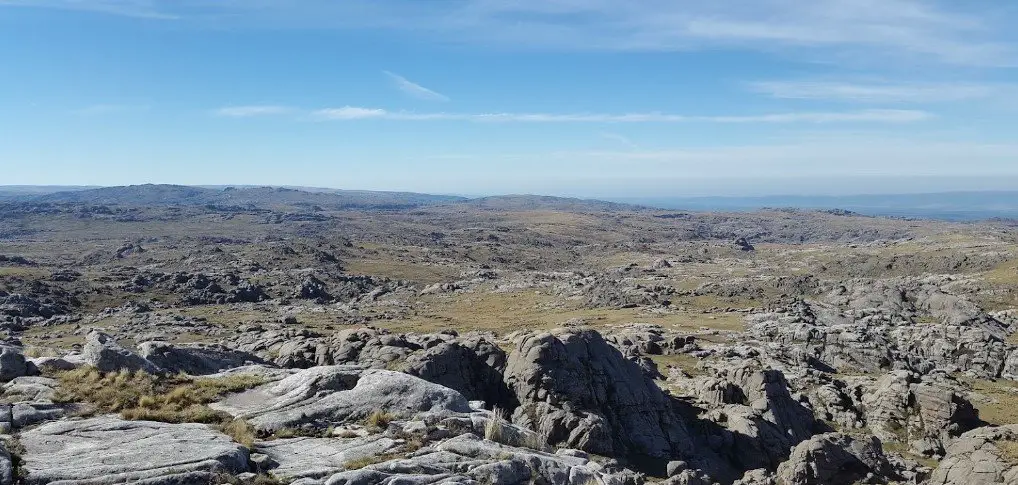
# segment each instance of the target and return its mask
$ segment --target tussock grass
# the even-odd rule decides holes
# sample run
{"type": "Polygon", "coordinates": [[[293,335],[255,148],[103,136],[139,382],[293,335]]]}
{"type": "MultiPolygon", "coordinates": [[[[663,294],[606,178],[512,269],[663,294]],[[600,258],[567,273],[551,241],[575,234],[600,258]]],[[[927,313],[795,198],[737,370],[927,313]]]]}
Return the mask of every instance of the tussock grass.
{"type": "Polygon", "coordinates": [[[226,425],[233,421],[228,414],[211,409],[206,405],[227,394],[252,388],[265,382],[262,378],[255,376],[233,376],[219,379],[195,378],[181,375],[173,376],[158,376],[139,371],[122,371],[103,374],[94,368],[87,367],[57,374],[60,385],[54,401],[68,403],[76,402],[92,404],[94,413],[118,413],[126,420],[148,420],[174,423],[191,422],[226,425]]]}
{"type": "Polygon", "coordinates": [[[506,411],[500,408],[496,407],[492,410],[494,416],[485,423],[484,438],[487,440],[515,447],[522,447],[537,450],[543,450],[547,448],[546,440],[536,433],[522,432],[518,429],[509,423],[506,411]]]}
{"type": "Polygon", "coordinates": [[[257,432],[254,427],[242,419],[236,419],[220,426],[221,431],[232,438],[236,442],[250,449],[253,448],[254,442],[257,436],[257,432]]]}
{"type": "Polygon", "coordinates": [[[1002,441],[995,443],[1000,453],[1000,458],[1010,464],[1018,464],[1018,442],[1010,441],[1002,441]]]}
{"type": "Polygon", "coordinates": [[[383,430],[387,428],[391,422],[395,420],[396,416],[390,413],[380,410],[375,410],[364,420],[363,424],[370,429],[375,430],[383,430]]]}

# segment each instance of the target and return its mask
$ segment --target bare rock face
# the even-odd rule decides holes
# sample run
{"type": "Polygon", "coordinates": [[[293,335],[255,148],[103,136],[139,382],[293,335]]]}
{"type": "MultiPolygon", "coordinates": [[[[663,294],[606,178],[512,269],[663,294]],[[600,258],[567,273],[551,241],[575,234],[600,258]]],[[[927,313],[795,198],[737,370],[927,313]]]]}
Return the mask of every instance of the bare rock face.
{"type": "Polygon", "coordinates": [[[513,422],[537,431],[547,437],[548,442],[608,456],[634,455],[661,458],[680,456],[690,452],[692,441],[684,422],[673,412],[668,399],[654,383],[646,377],[638,365],[626,359],[593,330],[562,330],[555,333],[545,333],[524,337],[510,355],[505,374],[505,380],[521,402],[513,415],[513,422]]]}
{"type": "Polygon", "coordinates": [[[248,450],[224,435],[203,424],[174,424],[140,421],[126,421],[111,417],[99,417],[89,419],[52,422],[24,432],[21,436],[23,468],[26,474],[23,483],[30,485],[57,483],[68,485],[99,485],[133,483],[164,485],[187,483],[210,483],[218,473],[234,474],[246,472],[248,468],[248,450]]]}
{"type": "Polygon", "coordinates": [[[506,366],[506,354],[502,349],[482,338],[475,338],[457,342],[442,342],[428,349],[410,356],[405,363],[404,372],[458,391],[468,399],[484,401],[488,406],[495,406],[511,411],[518,405],[515,397],[503,381],[502,374],[506,366]]]}
{"type": "Polygon", "coordinates": [[[260,431],[271,432],[286,428],[296,429],[307,428],[322,430],[332,425],[360,421],[376,411],[384,411],[400,417],[408,417],[421,414],[448,415],[471,412],[468,401],[456,391],[403,373],[346,366],[323,366],[304,370],[281,380],[249,391],[231,396],[212,406],[248,421],[260,431]]]}
{"type": "Polygon", "coordinates": [[[254,364],[265,365],[265,361],[252,354],[220,346],[208,345],[200,345],[178,346],[163,342],[145,342],[139,346],[140,356],[168,373],[186,373],[192,375],[203,375],[212,374],[233,368],[254,364]]]}
{"type": "Polygon", "coordinates": [[[759,339],[783,344],[785,353],[783,361],[796,365],[813,361],[829,368],[878,372],[900,369],[926,374],[938,369],[949,372],[966,372],[978,377],[993,378],[1012,372],[1013,364],[1007,364],[1015,348],[1006,341],[1008,327],[970,301],[949,293],[941,286],[948,283],[934,278],[922,279],[907,278],[893,281],[853,280],[839,286],[817,301],[798,301],[772,312],[749,317],[749,333],[759,339]]]}
{"type": "Polygon", "coordinates": [[[274,363],[282,367],[295,368],[305,368],[346,364],[356,364],[367,367],[386,368],[392,363],[405,360],[410,354],[423,348],[420,344],[408,340],[406,336],[392,334],[369,328],[356,328],[343,330],[327,337],[302,329],[290,329],[266,331],[257,330],[244,335],[236,341],[234,346],[241,350],[272,358],[274,363]]]}
{"type": "Polygon", "coordinates": [[[110,335],[97,331],[93,331],[87,336],[85,345],[82,350],[82,356],[86,363],[95,367],[102,372],[114,372],[123,370],[134,371],[140,370],[151,373],[159,373],[163,370],[142,357],[118,344],[110,335]]]}
{"type": "Polygon", "coordinates": [[[872,437],[868,440],[858,440],[838,432],[815,436],[795,447],[789,459],[777,468],[777,483],[781,485],[852,485],[869,476],[874,480],[884,482],[894,478],[895,473],[883,453],[879,441],[872,437]]]}
{"type": "Polygon", "coordinates": [[[39,371],[34,364],[26,360],[20,348],[7,345],[2,345],[0,348],[0,382],[7,382],[19,377],[25,376],[38,375],[39,371]]]}
{"type": "Polygon", "coordinates": [[[406,458],[386,461],[356,470],[341,471],[322,481],[309,481],[303,483],[336,485],[399,484],[415,485],[438,484],[475,484],[480,483],[496,485],[542,484],[583,485],[595,484],[614,485],[635,485],[642,482],[642,477],[632,472],[609,470],[586,457],[567,453],[550,453],[509,446],[482,439],[472,434],[464,434],[419,451],[406,458]]]}
{"type": "Polygon", "coordinates": [[[0,485],[12,485],[14,478],[14,474],[12,458],[10,453],[2,442],[0,442],[0,485]]]}
{"type": "Polygon", "coordinates": [[[1018,424],[998,427],[986,427],[967,432],[949,446],[945,457],[934,471],[929,481],[930,485],[979,485],[1000,484],[1011,485],[1018,484],[1018,458],[1015,451],[1018,447],[1018,424]]]}
{"type": "Polygon", "coordinates": [[[827,430],[826,426],[817,420],[810,409],[792,396],[783,373],[774,369],[761,369],[750,360],[721,371],[717,377],[700,380],[698,393],[702,396],[701,400],[720,400],[711,411],[706,412],[704,416],[722,427],[711,440],[719,453],[727,453],[729,459],[743,469],[774,468],[788,457],[793,447],[817,433],[827,430]]]}
{"type": "Polygon", "coordinates": [[[978,415],[971,403],[946,382],[904,371],[895,371],[886,375],[878,381],[873,392],[864,395],[863,406],[868,424],[874,435],[884,441],[904,441],[917,453],[935,457],[943,456],[946,447],[951,440],[979,425],[978,415]]]}

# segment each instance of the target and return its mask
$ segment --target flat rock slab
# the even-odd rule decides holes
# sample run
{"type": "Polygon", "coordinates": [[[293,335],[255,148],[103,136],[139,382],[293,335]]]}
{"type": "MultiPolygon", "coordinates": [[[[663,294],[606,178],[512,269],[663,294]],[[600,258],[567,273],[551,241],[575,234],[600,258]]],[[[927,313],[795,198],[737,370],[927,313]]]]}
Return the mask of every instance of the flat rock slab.
{"type": "Polygon", "coordinates": [[[347,366],[323,366],[307,369],[274,383],[231,396],[210,406],[246,420],[261,432],[272,432],[287,428],[301,428],[309,426],[324,429],[330,425],[360,421],[377,411],[383,411],[404,418],[422,414],[446,416],[473,412],[467,400],[459,393],[453,390],[404,373],[347,366]]]}
{"type": "Polygon", "coordinates": [[[24,483],[29,485],[42,484],[72,485],[76,484],[99,485],[129,483],[142,483],[148,485],[162,485],[192,483],[207,483],[217,473],[237,474],[248,471],[248,451],[228,437],[203,424],[174,424],[144,421],[127,421],[108,416],[88,419],[53,422],[22,433],[24,483]]]}
{"type": "Polygon", "coordinates": [[[278,466],[270,470],[273,476],[283,479],[310,478],[322,478],[345,470],[344,465],[350,461],[367,457],[383,455],[396,449],[399,445],[395,440],[377,435],[358,438],[347,439],[335,438],[313,438],[305,437],[258,442],[255,446],[256,452],[269,456],[278,466]]]}

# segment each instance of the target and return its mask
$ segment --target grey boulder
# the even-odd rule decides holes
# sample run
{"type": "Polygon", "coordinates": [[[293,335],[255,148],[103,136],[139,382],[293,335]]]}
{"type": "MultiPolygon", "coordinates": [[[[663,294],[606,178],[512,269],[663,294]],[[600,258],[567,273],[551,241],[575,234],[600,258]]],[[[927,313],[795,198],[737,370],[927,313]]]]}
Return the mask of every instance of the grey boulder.
{"type": "Polygon", "coordinates": [[[65,485],[100,485],[130,483],[153,485],[193,483],[208,483],[218,473],[233,474],[246,472],[248,468],[248,450],[224,435],[203,424],[175,424],[141,421],[126,421],[109,416],[80,420],[69,420],[50,423],[22,432],[20,441],[23,447],[22,466],[27,475],[22,482],[28,485],[56,484],[65,485]]]}
{"type": "Polygon", "coordinates": [[[967,432],[949,446],[945,457],[934,471],[929,481],[931,485],[978,485],[1001,484],[1011,485],[1018,484],[1018,463],[1015,458],[1014,450],[1018,445],[1018,424],[998,427],[984,427],[967,432]]]}
{"type": "Polygon", "coordinates": [[[274,383],[231,396],[211,406],[244,419],[263,432],[272,432],[287,428],[311,429],[325,429],[332,425],[360,421],[377,411],[405,418],[423,414],[443,416],[472,412],[468,401],[456,391],[403,373],[373,369],[366,370],[351,366],[322,366],[304,370],[274,383]]]}
{"type": "Polygon", "coordinates": [[[781,464],[777,470],[777,482],[781,485],[852,485],[868,477],[884,482],[895,477],[895,473],[883,453],[880,442],[874,436],[867,439],[857,439],[838,433],[829,433],[816,436],[799,444],[793,449],[789,460],[781,464]]]}
{"type": "Polygon", "coordinates": [[[143,371],[151,373],[162,373],[162,369],[142,357],[118,344],[112,336],[98,331],[93,331],[87,336],[85,345],[82,350],[82,356],[86,364],[93,366],[102,372],[114,372],[123,370],[130,371],[143,371]]]}
{"type": "Polygon", "coordinates": [[[39,373],[35,365],[26,360],[20,348],[8,345],[0,345],[0,382],[8,382],[18,377],[36,375],[39,373]]]}
{"type": "Polygon", "coordinates": [[[165,371],[172,373],[184,373],[192,375],[203,375],[214,374],[228,369],[251,365],[263,365],[268,364],[256,355],[216,345],[197,345],[179,346],[163,342],[152,341],[143,343],[139,346],[140,356],[165,371]]]}

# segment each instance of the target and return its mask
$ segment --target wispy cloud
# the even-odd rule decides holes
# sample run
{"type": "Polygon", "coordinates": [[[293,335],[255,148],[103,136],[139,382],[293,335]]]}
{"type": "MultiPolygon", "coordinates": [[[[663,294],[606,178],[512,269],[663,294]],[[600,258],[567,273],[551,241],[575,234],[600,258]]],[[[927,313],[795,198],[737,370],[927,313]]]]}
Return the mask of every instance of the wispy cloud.
{"type": "Polygon", "coordinates": [[[862,122],[899,123],[916,122],[930,119],[934,116],[926,111],[910,110],[868,110],[841,112],[802,112],[732,116],[702,116],[659,113],[636,113],[620,114],[586,113],[453,113],[440,112],[424,113],[347,106],[340,108],[323,109],[310,113],[313,118],[321,120],[349,121],[354,120],[435,121],[498,122],[532,123],[672,123],[829,123],[862,122]]]}
{"type": "Polygon", "coordinates": [[[84,11],[140,18],[167,20],[175,20],[181,17],[160,8],[162,3],[157,0],[0,0],[0,6],[48,8],[84,11]]]}
{"type": "Polygon", "coordinates": [[[964,83],[891,83],[886,82],[866,83],[811,81],[767,81],[750,83],[750,88],[754,91],[766,94],[776,98],[789,99],[828,100],[860,102],[895,103],[921,103],[959,101],[987,98],[1015,89],[1009,86],[988,84],[964,83]]]}
{"type": "Polygon", "coordinates": [[[413,82],[397,74],[387,71],[382,72],[389,77],[398,89],[407,94],[416,98],[435,101],[449,101],[449,97],[413,82]]]}
{"type": "Polygon", "coordinates": [[[664,51],[724,47],[772,52],[776,50],[808,52],[813,59],[829,59],[833,56],[868,63],[903,59],[924,63],[935,62],[959,65],[1009,67],[1018,66],[1018,51],[1013,26],[1016,21],[1014,10],[998,2],[961,2],[949,0],[812,0],[808,2],[785,0],[642,1],[624,0],[461,0],[454,2],[422,2],[418,0],[305,0],[298,2],[279,0],[33,0],[0,0],[0,5],[35,6],[100,11],[122,15],[195,19],[201,23],[246,28],[368,28],[410,32],[422,38],[525,48],[613,51],[664,51]]]}
{"type": "Polygon", "coordinates": [[[603,138],[620,144],[632,149],[638,148],[636,144],[632,140],[625,136],[617,133],[607,132],[603,132],[599,134],[603,138]]]}
{"type": "Polygon", "coordinates": [[[132,112],[145,111],[149,109],[148,105],[107,104],[106,104],[96,104],[72,111],[75,114],[85,116],[97,116],[132,112]]]}
{"type": "Polygon", "coordinates": [[[247,105],[245,106],[233,106],[220,108],[214,111],[214,114],[218,116],[236,118],[244,118],[293,114],[298,110],[290,107],[277,105],[247,105]]]}

